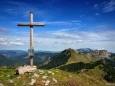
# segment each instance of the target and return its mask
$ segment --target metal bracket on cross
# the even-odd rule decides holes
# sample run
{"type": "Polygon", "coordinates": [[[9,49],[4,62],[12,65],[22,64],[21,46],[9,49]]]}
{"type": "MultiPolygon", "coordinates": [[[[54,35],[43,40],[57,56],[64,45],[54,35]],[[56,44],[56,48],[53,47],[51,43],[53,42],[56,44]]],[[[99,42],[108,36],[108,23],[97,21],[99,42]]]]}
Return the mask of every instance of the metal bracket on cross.
{"type": "Polygon", "coordinates": [[[28,49],[29,56],[34,56],[34,49],[28,49]]]}

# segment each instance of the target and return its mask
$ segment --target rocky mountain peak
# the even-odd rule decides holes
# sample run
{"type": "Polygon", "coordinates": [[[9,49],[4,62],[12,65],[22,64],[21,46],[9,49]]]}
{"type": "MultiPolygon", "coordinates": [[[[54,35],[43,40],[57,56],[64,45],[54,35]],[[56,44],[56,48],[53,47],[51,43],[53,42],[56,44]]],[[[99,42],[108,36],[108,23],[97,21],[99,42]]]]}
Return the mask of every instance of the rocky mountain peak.
{"type": "Polygon", "coordinates": [[[95,57],[106,58],[110,57],[111,54],[106,50],[96,50],[87,54],[90,54],[90,56],[95,57]]]}

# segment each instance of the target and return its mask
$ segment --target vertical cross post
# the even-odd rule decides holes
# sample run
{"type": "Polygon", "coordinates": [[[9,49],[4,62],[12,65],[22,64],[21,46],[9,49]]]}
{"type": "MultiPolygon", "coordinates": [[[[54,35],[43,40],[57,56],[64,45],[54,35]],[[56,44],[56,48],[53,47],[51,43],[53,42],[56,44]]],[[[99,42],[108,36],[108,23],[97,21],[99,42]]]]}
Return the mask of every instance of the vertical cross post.
{"type": "MultiPolygon", "coordinates": [[[[30,51],[33,50],[33,26],[30,26],[30,51]]],[[[33,23],[33,15],[31,11],[30,13],[30,25],[34,24],[33,23]]],[[[33,66],[33,56],[31,54],[30,59],[30,65],[33,66]]]]}
{"type": "Polygon", "coordinates": [[[29,53],[30,61],[30,65],[33,66],[34,65],[33,62],[34,53],[33,40],[33,26],[44,26],[44,24],[34,24],[33,21],[33,14],[34,13],[30,12],[30,24],[18,24],[18,26],[30,26],[30,46],[29,53]]]}

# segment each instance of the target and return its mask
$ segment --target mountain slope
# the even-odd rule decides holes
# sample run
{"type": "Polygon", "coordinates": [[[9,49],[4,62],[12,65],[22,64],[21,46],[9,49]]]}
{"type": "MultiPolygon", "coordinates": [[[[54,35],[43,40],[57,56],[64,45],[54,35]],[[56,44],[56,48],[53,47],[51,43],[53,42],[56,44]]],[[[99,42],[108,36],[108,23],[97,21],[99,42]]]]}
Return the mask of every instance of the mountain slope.
{"type": "Polygon", "coordinates": [[[22,55],[27,54],[27,52],[26,51],[18,50],[0,50],[0,54],[1,54],[5,56],[8,58],[12,58],[22,55]]]}
{"type": "MultiPolygon", "coordinates": [[[[82,54],[77,51],[76,51],[72,49],[67,49],[63,51],[50,59],[38,68],[48,69],[55,68],[60,69],[65,71],[79,74],[84,73],[88,75],[93,77],[94,78],[100,79],[104,79],[110,82],[115,82],[115,74],[114,70],[115,72],[114,66],[115,68],[115,64],[113,60],[109,58],[93,57],[91,55],[87,54],[82,54]]],[[[103,53],[103,52],[101,53],[99,52],[100,55],[104,54],[103,53]]],[[[97,56],[96,53],[95,55],[97,56]]]]}
{"type": "MultiPolygon", "coordinates": [[[[0,50],[0,66],[9,66],[7,67],[11,66],[10,67],[14,66],[12,67],[17,66],[29,64],[30,60],[28,54],[28,52],[27,51],[17,50],[0,50]]],[[[34,56],[34,65],[39,65],[46,61],[55,54],[55,52],[41,51],[35,51],[34,56]]]]}
{"type": "Polygon", "coordinates": [[[71,55],[71,53],[69,51],[65,50],[63,51],[62,52],[62,53],[54,55],[54,56],[49,59],[49,60],[39,67],[40,68],[46,68],[47,69],[56,67],[61,65],[66,64],[66,63],[71,55]]]}
{"type": "Polygon", "coordinates": [[[63,51],[60,53],[59,53],[51,58],[49,60],[39,67],[40,68],[44,68],[48,69],[53,68],[67,64],[69,64],[79,62],[89,63],[90,62],[96,61],[100,58],[96,58],[94,59],[86,54],[82,54],[75,50],[68,48],[70,49],[67,49],[63,51]]]}

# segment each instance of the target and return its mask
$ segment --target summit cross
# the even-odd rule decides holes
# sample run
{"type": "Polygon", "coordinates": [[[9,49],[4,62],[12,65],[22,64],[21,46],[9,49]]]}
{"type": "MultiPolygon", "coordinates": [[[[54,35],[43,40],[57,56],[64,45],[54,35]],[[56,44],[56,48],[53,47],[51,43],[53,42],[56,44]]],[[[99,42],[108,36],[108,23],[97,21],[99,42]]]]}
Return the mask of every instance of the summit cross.
{"type": "Polygon", "coordinates": [[[34,53],[33,40],[33,26],[44,26],[44,24],[34,24],[33,21],[33,14],[34,13],[30,12],[30,23],[28,24],[20,24],[20,23],[16,25],[19,26],[29,26],[30,28],[30,49],[28,50],[29,52],[30,61],[30,65],[33,66],[33,61],[34,53]]]}

